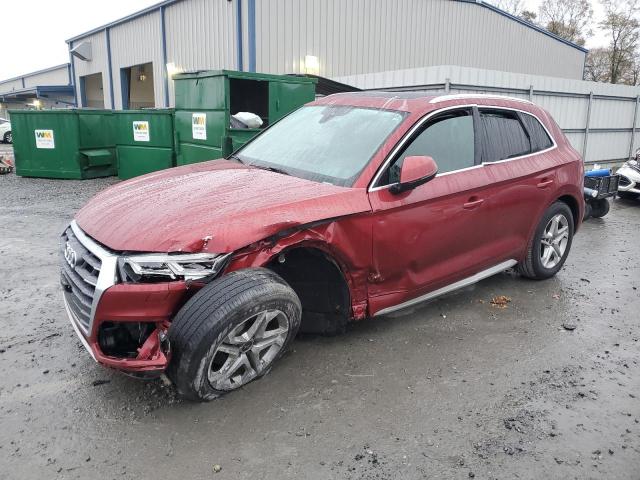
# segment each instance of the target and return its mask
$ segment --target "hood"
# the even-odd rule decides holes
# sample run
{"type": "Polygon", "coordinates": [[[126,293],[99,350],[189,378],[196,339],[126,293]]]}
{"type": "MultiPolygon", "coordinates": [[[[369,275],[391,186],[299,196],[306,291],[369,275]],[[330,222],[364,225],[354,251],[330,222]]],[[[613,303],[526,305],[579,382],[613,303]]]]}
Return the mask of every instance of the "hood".
{"type": "Polygon", "coordinates": [[[312,222],[363,212],[371,210],[365,190],[341,187],[311,181],[246,166],[228,160],[218,160],[157,172],[120,183],[100,193],[78,212],[75,219],[83,231],[108,248],[118,251],[159,252],[188,252],[207,251],[219,253],[230,252],[281,231],[312,222]]]}

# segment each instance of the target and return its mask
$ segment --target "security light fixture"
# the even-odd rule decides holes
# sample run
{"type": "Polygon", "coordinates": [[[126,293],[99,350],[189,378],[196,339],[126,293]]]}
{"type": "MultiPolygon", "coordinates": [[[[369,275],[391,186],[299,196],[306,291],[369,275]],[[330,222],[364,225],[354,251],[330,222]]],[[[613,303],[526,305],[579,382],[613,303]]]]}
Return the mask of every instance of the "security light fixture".
{"type": "Polygon", "coordinates": [[[313,55],[306,55],[304,61],[304,73],[315,75],[319,75],[320,66],[318,57],[313,55]]]}

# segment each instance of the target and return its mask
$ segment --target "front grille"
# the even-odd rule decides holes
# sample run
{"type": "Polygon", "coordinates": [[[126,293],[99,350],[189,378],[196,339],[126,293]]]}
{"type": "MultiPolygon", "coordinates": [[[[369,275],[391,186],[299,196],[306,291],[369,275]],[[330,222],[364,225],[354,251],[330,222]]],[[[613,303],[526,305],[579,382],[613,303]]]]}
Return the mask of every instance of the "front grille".
{"type": "Polygon", "coordinates": [[[88,332],[91,321],[91,312],[98,278],[102,264],[101,260],[83,245],[74,234],[72,228],[68,227],[61,237],[60,246],[61,281],[66,301],[70,310],[85,331],[88,332]],[[75,257],[67,255],[72,258],[69,262],[64,254],[68,247],[75,253],[75,257]]]}

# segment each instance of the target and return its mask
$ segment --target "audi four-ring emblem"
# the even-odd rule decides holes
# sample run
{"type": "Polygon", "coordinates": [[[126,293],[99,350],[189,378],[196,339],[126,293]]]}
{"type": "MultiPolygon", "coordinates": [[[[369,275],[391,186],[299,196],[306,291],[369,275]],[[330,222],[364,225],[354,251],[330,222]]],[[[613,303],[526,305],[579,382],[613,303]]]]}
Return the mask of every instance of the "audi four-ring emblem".
{"type": "Polygon", "coordinates": [[[77,255],[75,251],[71,246],[69,242],[66,242],[66,244],[64,252],[64,257],[66,261],[70,266],[73,270],[75,268],[77,261],[77,255]]]}

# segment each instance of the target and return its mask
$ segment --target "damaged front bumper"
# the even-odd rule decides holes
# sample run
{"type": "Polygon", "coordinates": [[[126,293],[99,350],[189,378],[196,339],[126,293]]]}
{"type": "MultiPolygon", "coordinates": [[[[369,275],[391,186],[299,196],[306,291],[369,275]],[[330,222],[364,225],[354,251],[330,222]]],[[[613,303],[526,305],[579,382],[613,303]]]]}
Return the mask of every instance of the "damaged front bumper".
{"type": "Polygon", "coordinates": [[[61,280],[65,307],[70,321],[81,342],[95,361],[105,366],[138,376],[148,376],[159,375],[165,370],[170,359],[170,347],[167,337],[167,331],[172,317],[188,296],[188,284],[183,281],[141,284],[118,283],[117,264],[117,254],[109,251],[86,235],[73,221],[61,237],[61,280]]]}
{"type": "Polygon", "coordinates": [[[149,376],[160,375],[167,367],[171,353],[167,333],[171,318],[184,301],[188,288],[183,281],[168,284],[136,285],[119,284],[108,288],[102,295],[91,323],[91,329],[85,334],[79,319],[70,306],[67,296],[63,296],[66,310],[70,321],[81,342],[95,361],[104,366],[140,376],[149,376]],[[126,334],[131,329],[142,334],[138,337],[127,336],[128,342],[123,342],[121,336],[126,334]]]}

